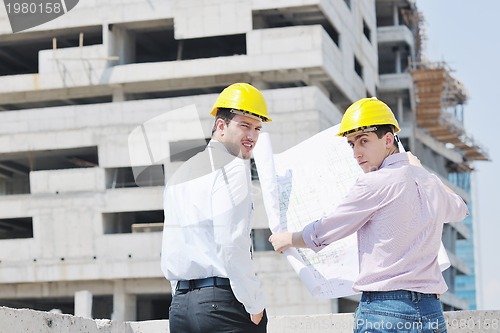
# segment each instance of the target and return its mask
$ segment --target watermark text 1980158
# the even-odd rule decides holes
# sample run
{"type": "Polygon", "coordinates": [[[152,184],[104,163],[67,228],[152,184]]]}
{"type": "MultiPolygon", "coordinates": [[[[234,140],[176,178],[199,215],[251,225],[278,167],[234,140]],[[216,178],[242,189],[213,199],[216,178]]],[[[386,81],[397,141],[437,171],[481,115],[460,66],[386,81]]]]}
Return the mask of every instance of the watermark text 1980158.
{"type": "Polygon", "coordinates": [[[79,0],[3,0],[13,33],[23,31],[50,21],[63,15],[72,9],[78,4],[79,0]]]}
{"type": "Polygon", "coordinates": [[[470,330],[477,329],[483,332],[494,331],[498,331],[500,327],[500,319],[496,318],[476,318],[471,317],[467,318],[455,318],[447,319],[448,328],[458,330],[456,329],[463,330],[470,330]]]}

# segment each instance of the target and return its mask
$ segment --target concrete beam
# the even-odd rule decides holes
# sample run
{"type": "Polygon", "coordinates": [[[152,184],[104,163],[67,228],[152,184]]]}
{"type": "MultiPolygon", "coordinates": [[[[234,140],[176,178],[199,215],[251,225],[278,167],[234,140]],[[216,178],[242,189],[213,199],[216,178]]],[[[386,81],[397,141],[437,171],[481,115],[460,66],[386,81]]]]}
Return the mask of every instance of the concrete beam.
{"type": "MultiPolygon", "coordinates": [[[[305,82],[310,74],[315,74],[318,70],[335,85],[352,101],[365,94],[366,88],[362,80],[353,80],[353,73],[345,72],[339,64],[328,59],[344,59],[342,53],[321,26],[303,26],[256,30],[247,33],[248,48],[247,55],[178,61],[170,61],[151,63],[133,63],[109,67],[105,62],[106,49],[101,45],[86,46],[81,48],[71,48],[59,50],[55,53],[51,50],[41,50],[40,73],[0,77],[0,87],[9,87],[0,89],[0,103],[20,103],[102,96],[112,96],[117,86],[122,87],[125,94],[156,90],[160,86],[165,90],[184,88],[193,88],[193,82],[200,88],[203,80],[220,84],[229,76],[235,75],[240,78],[248,73],[274,73],[278,75],[291,72],[293,80],[298,70],[305,82]],[[83,61],[88,57],[94,57],[92,61],[93,65],[91,74],[86,67],[87,61],[83,61]],[[291,44],[289,36],[295,36],[291,44]],[[80,54],[84,49],[85,55],[80,54]],[[296,36],[301,36],[299,41],[296,36]],[[79,57],[83,59],[75,61],[79,57]]],[[[366,75],[371,75],[370,71],[366,67],[366,75]]]]}
{"type": "Polygon", "coordinates": [[[414,46],[414,38],[412,33],[409,28],[403,25],[399,25],[397,26],[391,26],[381,27],[377,28],[377,38],[378,44],[390,43],[403,42],[410,46],[413,50],[414,46]]]}
{"type": "Polygon", "coordinates": [[[449,149],[441,142],[436,140],[431,136],[427,134],[422,130],[417,128],[415,132],[416,138],[440,155],[444,156],[451,161],[458,164],[463,162],[463,156],[459,153],[453,150],[449,149]]]}

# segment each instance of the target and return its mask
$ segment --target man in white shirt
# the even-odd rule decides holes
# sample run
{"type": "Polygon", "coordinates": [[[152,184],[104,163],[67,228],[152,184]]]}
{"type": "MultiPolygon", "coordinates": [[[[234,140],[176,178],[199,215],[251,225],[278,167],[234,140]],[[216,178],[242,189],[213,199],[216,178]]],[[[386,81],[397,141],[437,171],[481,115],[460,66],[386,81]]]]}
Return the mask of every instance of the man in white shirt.
{"type": "Polygon", "coordinates": [[[263,122],[272,121],[268,116],[265,100],[259,90],[246,83],[235,83],[222,91],[210,113],[216,117],[211,140],[206,149],[185,162],[167,183],[164,196],[165,219],[163,237],[161,265],[164,275],[172,284],[173,298],[169,313],[170,332],[176,333],[213,332],[266,332],[267,319],[264,309],[264,299],[260,284],[253,269],[251,254],[250,221],[253,209],[249,160],[258,138],[263,122]]]}

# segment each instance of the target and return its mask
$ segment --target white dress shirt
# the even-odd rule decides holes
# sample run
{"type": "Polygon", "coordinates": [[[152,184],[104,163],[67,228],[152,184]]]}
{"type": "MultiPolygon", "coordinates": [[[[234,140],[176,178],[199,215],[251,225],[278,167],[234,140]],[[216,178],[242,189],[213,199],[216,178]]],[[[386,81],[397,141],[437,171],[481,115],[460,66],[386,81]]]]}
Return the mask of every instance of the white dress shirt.
{"type": "Polygon", "coordinates": [[[222,143],[212,140],[204,151],[199,153],[182,165],[168,182],[164,194],[164,207],[165,217],[161,261],[162,270],[166,278],[171,281],[173,291],[178,280],[188,280],[216,276],[229,278],[231,286],[236,298],[243,304],[249,314],[258,314],[265,308],[264,299],[260,284],[254,271],[250,252],[251,244],[251,226],[250,221],[253,209],[251,194],[251,183],[249,162],[228,153],[222,143]]]}

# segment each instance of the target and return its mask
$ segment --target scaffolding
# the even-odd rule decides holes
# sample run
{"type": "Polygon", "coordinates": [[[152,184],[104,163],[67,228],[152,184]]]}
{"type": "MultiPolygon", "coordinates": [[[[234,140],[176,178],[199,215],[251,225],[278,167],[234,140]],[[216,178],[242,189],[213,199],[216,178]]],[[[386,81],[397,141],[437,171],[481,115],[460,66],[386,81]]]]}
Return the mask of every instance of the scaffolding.
{"type": "Polygon", "coordinates": [[[463,107],[468,98],[467,92],[460,82],[451,75],[451,71],[444,62],[434,63],[426,63],[420,63],[415,65],[411,73],[415,84],[416,102],[416,112],[417,126],[425,130],[428,134],[449,147],[458,150],[463,154],[464,163],[458,166],[464,170],[470,170],[469,162],[477,160],[487,161],[489,158],[485,149],[475,142],[473,138],[466,133],[463,124],[463,107]]]}

